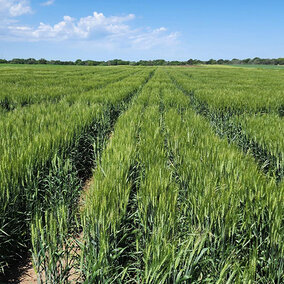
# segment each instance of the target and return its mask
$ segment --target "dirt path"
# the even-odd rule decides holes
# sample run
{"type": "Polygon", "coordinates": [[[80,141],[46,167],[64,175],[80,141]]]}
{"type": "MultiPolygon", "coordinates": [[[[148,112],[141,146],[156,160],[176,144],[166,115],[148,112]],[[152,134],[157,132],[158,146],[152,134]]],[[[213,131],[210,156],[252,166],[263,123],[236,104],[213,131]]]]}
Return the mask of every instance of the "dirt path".
{"type": "Polygon", "coordinates": [[[16,283],[29,284],[39,283],[37,281],[37,276],[33,268],[32,263],[30,260],[27,265],[23,268],[23,272],[20,277],[16,283]]]}
{"type": "Polygon", "coordinates": [[[17,283],[32,284],[37,283],[37,276],[35,272],[34,271],[31,260],[28,257],[21,262],[21,263],[11,267],[10,271],[9,271],[5,277],[0,279],[0,284],[19,284],[17,283]]]}

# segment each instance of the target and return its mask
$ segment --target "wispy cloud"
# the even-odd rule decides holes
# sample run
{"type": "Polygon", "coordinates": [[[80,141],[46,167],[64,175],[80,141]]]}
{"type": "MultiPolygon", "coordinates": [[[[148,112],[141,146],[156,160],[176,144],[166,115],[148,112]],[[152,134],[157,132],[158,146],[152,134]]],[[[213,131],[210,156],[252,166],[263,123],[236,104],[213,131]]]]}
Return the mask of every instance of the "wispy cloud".
{"type": "Polygon", "coordinates": [[[49,0],[40,4],[42,5],[40,6],[50,6],[54,4],[55,0],[49,0]]]}
{"type": "Polygon", "coordinates": [[[2,19],[4,18],[22,16],[20,15],[32,13],[32,10],[30,6],[30,2],[27,0],[0,0],[0,16],[2,19]]]}
{"type": "Polygon", "coordinates": [[[131,14],[124,16],[106,16],[102,13],[94,12],[92,15],[78,19],[73,18],[69,16],[64,16],[63,20],[53,25],[41,23],[36,27],[24,26],[12,24],[8,26],[7,34],[15,40],[34,41],[65,41],[63,40],[87,41],[95,43],[104,44],[107,46],[120,46],[134,47],[140,49],[149,49],[155,46],[176,44],[179,33],[173,32],[175,33],[168,32],[164,26],[156,29],[144,28],[133,29],[128,23],[135,19],[135,15],[131,14]]]}

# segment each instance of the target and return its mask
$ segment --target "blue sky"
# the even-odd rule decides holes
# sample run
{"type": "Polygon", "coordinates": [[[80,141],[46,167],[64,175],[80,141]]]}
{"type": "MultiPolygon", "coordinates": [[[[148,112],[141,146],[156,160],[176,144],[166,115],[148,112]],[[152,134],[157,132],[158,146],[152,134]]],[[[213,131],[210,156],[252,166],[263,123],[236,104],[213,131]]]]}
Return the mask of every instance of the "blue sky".
{"type": "Polygon", "coordinates": [[[78,1],[68,0],[0,0],[0,58],[10,59],[15,57],[26,58],[32,57],[37,58],[68,60],[82,59],[105,60],[116,58],[132,60],[147,59],[186,60],[190,58],[195,58],[204,60],[212,58],[239,58],[258,57],[269,58],[284,57],[284,1],[276,0],[237,0],[233,1],[215,0],[187,0],[165,1],[135,0],[96,0],[90,1],[84,0],[78,1]]]}

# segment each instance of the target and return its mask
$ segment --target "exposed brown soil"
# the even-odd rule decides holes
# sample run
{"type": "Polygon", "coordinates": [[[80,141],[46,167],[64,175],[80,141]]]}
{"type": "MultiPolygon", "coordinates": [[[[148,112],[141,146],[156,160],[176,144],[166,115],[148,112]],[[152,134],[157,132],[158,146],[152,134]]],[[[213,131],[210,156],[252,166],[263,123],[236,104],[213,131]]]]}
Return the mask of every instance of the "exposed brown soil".
{"type": "Polygon", "coordinates": [[[7,273],[5,277],[0,279],[0,284],[16,284],[20,283],[29,284],[37,283],[37,277],[32,265],[32,263],[29,258],[30,257],[25,258],[21,263],[11,267],[9,272],[7,273]]]}
{"type": "Polygon", "coordinates": [[[19,278],[18,283],[27,284],[32,284],[37,283],[37,276],[33,268],[31,261],[24,267],[23,272],[19,278]]]}

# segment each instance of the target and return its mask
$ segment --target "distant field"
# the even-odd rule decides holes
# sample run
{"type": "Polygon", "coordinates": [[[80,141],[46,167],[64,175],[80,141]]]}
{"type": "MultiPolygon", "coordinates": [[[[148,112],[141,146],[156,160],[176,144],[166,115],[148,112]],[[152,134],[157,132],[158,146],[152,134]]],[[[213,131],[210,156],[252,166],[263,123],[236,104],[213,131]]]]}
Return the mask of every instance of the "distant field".
{"type": "Polygon", "coordinates": [[[284,283],[284,278],[284,86],[284,68],[279,66],[237,65],[233,68],[219,66],[177,67],[96,67],[33,65],[0,65],[0,274],[5,281],[11,280],[11,267],[21,263],[19,256],[30,255],[40,283],[150,283],[284,283]]]}
{"type": "Polygon", "coordinates": [[[249,68],[257,68],[272,69],[284,69],[284,65],[257,65],[259,64],[255,65],[251,65],[247,64],[249,65],[229,65],[232,66],[236,67],[249,68]]]}

